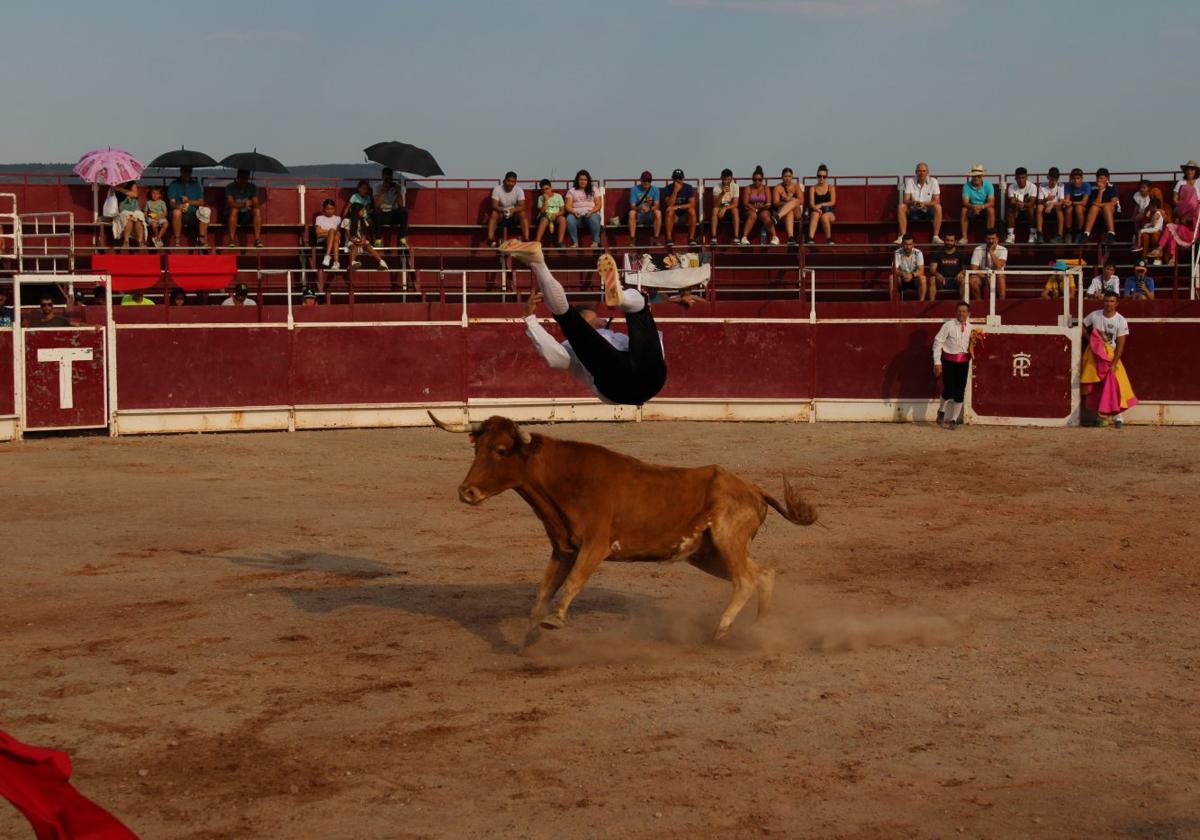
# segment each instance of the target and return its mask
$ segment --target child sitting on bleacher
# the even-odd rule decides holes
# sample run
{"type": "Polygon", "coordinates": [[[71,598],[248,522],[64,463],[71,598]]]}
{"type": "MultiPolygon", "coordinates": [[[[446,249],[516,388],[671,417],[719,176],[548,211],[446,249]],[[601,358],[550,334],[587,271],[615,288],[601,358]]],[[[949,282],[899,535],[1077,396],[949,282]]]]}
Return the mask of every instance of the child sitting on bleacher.
{"type": "Polygon", "coordinates": [[[534,241],[540,242],[547,230],[553,235],[557,233],[556,243],[561,247],[566,233],[565,221],[561,218],[564,208],[564,200],[562,196],[554,191],[551,182],[547,179],[542,179],[539,184],[540,193],[537,199],[538,224],[534,241]]]}
{"type": "Polygon", "coordinates": [[[349,249],[350,269],[358,269],[361,265],[357,258],[360,250],[364,250],[376,260],[381,270],[388,270],[388,265],[372,245],[371,222],[367,212],[367,206],[365,202],[356,202],[352,200],[347,209],[347,216],[341,224],[346,233],[346,238],[349,249]]]}
{"type": "Polygon", "coordinates": [[[163,245],[163,238],[169,224],[167,204],[163,198],[162,188],[156,186],[151,188],[149,193],[150,197],[144,208],[144,212],[146,220],[147,232],[155,248],[161,249],[163,245]]]}

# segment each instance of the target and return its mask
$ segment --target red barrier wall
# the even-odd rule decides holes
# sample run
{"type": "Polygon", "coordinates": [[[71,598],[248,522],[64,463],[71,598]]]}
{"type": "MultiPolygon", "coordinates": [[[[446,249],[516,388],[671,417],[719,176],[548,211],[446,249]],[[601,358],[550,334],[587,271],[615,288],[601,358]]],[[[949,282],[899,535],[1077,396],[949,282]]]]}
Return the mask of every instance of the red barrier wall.
{"type": "Polygon", "coordinates": [[[15,387],[13,357],[13,344],[14,336],[12,328],[2,328],[0,332],[0,416],[12,415],[16,413],[15,404],[15,387]]]}

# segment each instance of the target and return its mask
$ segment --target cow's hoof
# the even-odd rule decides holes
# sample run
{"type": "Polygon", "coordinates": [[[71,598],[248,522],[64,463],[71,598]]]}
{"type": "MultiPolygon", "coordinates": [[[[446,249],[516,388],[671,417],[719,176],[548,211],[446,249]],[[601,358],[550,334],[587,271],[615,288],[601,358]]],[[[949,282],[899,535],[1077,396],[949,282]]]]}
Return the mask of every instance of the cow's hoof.
{"type": "Polygon", "coordinates": [[[542,618],[539,623],[541,628],[549,630],[560,629],[565,625],[565,619],[553,613],[542,618]]]}
{"type": "Polygon", "coordinates": [[[730,627],[726,626],[719,626],[716,630],[713,637],[713,641],[719,641],[729,634],[730,627]]]}
{"type": "Polygon", "coordinates": [[[522,651],[527,648],[535,644],[541,637],[542,633],[541,628],[537,625],[533,625],[526,632],[522,646],[522,651]]]}

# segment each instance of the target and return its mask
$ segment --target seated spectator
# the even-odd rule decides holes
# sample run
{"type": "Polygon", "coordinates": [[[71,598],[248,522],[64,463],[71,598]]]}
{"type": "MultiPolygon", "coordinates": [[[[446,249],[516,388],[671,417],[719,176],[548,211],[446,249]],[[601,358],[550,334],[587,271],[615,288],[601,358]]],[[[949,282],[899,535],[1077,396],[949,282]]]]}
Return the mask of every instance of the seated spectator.
{"type": "Polygon", "coordinates": [[[1114,293],[1119,295],[1121,290],[1121,282],[1119,277],[1116,273],[1115,265],[1110,261],[1106,261],[1102,267],[1101,274],[1093,278],[1085,293],[1089,299],[1102,300],[1107,293],[1114,293]]]}
{"type": "Polygon", "coordinates": [[[350,196],[345,207],[342,215],[343,219],[349,218],[351,206],[358,205],[363,207],[368,218],[374,215],[375,207],[373,194],[368,180],[363,179],[357,182],[355,190],[350,196]]]}
{"type": "Polygon", "coordinates": [[[1063,204],[1065,195],[1064,187],[1060,182],[1060,170],[1056,167],[1049,167],[1046,184],[1039,186],[1037,197],[1037,224],[1036,241],[1045,243],[1045,220],[1048,215],[1052,215],[1056,222],[1056,234],[1051,241],[1061,244],[1064,240],[1064,227],[1063,204]]]}
{"type": "Polygon", "coordinates": [[[931,254],[930,261],[931,268],[928,286],[928,301],[935,300],[939,291],[952,290],[961,296],[964,291],[965,272],[967,267],[967,254],[958,249],[957,234],[948,230],[943,246],[931,254]]]}
{"type": "Polygon", "coordinates": [[[323,245],[325,250],[322,265],[335,271],[340,270],[340,262],[338,258],[340,239],[340,230],[342,218],[335,213],[336,205],[333,199],[325,199],[322,203],[322,212],[314,219],[314,231],[317,244],[323,245]]]}
{"type": "Polygon", "coordinates": [[[206,206],[202,184],[192,176],[192,166],[182,166],[179,171],[179,177],[169,184],[167,190],[167,199],[171,216],[171,224],[174,247],[181,247],[184,229],[197,229],[196,246],[208,248],[208,226],[212,219],[212,210],[206,206]]]}
{"type": "Polygon", "coordinates": [[[962,199],[963,205],[960,216],[961,226],[961,238],[964,243],[968,241],[970,224],[974,221],[982,219],[986,221],[986,227],[991,230],[995,225],[995,199],[994,188],[991,182],[985,180],[986,170],[981,164],[974,164],[970,170],[970,178],[962,187],[962,199]]]}
{"type": "Polygon", "coordinates": [[[1064,293],[1064,287],[1069,279],[1069,295],[1074,296],[1076,289],[1074,276],[1068,272],[1070,267],[1065,260],[1057,260],[1054,264],[1054,272],[1045,283],[1041,297],[1045,299],[1056,299],[1062,297],[1064,293]]]}
{"type": "Polygon", "coordinates": [[[1063,203],[1064,221],[1067,228],[1066,241],[1071,242],[1082,242],[1086,240],[1082,232],[1086,219],[1087,209],[1091,199],[1092,185],[1084,181],[1082,170],[1078,168],[1073,168],[1070,173],[1069,183],[1065,186],[1063,203]]]}
{"type": "Polygon", "coordinates": [[[772,188],[772,222],[777,225],[780,221],[784,222],[788,245],[796,245],[795,228],[795,221],[802,217],[805,207],[805,197],[802,185],[794,179],[794,171],[789,167],[785,167],[781,173],[781,182],[772,188]]]}
{"type": "Polygon", "coordinates": [[[892,272],[892,293],[903,295],[904,291],[910,290],[918,292],[916,298],[919,302],[925,298],[927,285],[924,267],[924,255],[920,250],[915,249],[912,234],[904,234],[901,246],[894,252],[892,272]]]}
{"type": "Polygon", "coordinates": [[[1083,234],[1083,242],[1091,239],[1091,231],[1098,217],[1103,216],[1106,228],[1105,241],[1109,245],[1115,240],[1115,217],[1119,207],[1117,186],[1111,182],[1109,170],[1102,167],[1097,170],[1097,180],[1094,184],[1088,207],[1083,234]]]}
{"type": "Polygon", "coordinates": [[[146,235],[145,216],[139,201],[138,185],[136,181],[130,181],[124,184],[111,187],[118,196],[118,212],[113,221],[113,235],[122,239],[121,247],[129,250],[131,238],[138,247],[146,247],[146,235]]]}
{"type": "Polygon", "coordinates": [[[1123,294],[1126,298],[1146,300],[1153,300],[1155,296],[1155,281],[1147,275],[1147,263],[1145,259],[1138,259],[1135,264],[1133,276],[1126,278],[1124,285],[1123,294]]]}
{"type": "Polygon", "coordinates": [[[169,306],[175,307],[187,305],[187,296],[185,290],[181,288],[173,288],[170,294],[169,301],[169,306]]]}
{"type": "Polygon", "coordinates": [[[529,223],[526,212],[524,190],[517,185],[517,177],[516,172],[510,171],[505,174],[503,181],[492,190],[490,201],[491,203],[487,229],[488,247],[496,247],[499,243],[496,236],[497,226],[507,231],[520,226],[523,241],[529,239],[529,223]]]}
{"type": "Polygon", "coordinates": [[[1182,189],[1185,185],[1190,185],[1198,193],[1200,193],[1200,164],[1195,160],[1190,160],[1181,166],[1182,177],[1175,185],[1173,191],[1173,202],[1177,207],[1179,203],[1182,189]]]}
{"type": "Polygon", "coordinates": [[[1153,187],[1151,182],[1145,178],[1139,181],[1137,190],[1132,197],[1133,206],[1131,214],[1134,231],[1133,243],[1136,247],[1138,241],[1138,232],[1148,219],[1148,209],[1153,187]]]}
{"type": "Polygon", "coordinates": [[[155,305],[153,301],[145,297],[144,291],[138,290],[128,294],[123,295],[120,302],[120,306],[151,306],[155,305]]]}
{"type": "Polygon", "coordinates": [[[40,294],[39,311],[30,317],[25,325],[29,328],[58,327],[70,326],[70,322],[66,315],[57,310],[51,293],[47,291],[40,294]]]}
{"type": "Polygon", "coordinates": [[[653,242],[660,242],[662,225],[662,213],[659,206],[661,196],[659,188],[652,183],[652,173],[648,170],[642,172],[639,180],[632,188],[630,194],[630,210],[628,214],[629,235],[631,246],[636,240],[636,227],[653,227],[653,242]]]}
{"type": "Polygon", "coordinates": [[[92,289],[90,298],[87,302],[87,305],[106,306],[106,287],[102,284],[97,284],[92,289]]]}
{"type": "Polygon", "coordinates": [[[898,211],[899,234],[893,244],[900,245],[909,223],[917,221],[932,221],[932,243],[943,244],[940,232],[943,216],[943,212],[940,203],[940,188],[937,179],[929,176],[929,166],[921,161],[915,169],[915,178],[906,176],[898,211]]]}
{"type": "Polygon", "coordinates": [[[256,302],[248,297],[248,287],[243,283],[237,283],[230,295],[222,302],[221,306],[256,306],[256,302]]]}
{"type": "Polygon", "coordinates": [[[832,226],[836,219],[835,210],[837,197],[836,186],[828,181],[828,169],[824,164],[820,164],[816,174],[817,182],[808,188],[807,201],[809,216],[809,224],[805,244],[813,244],[818,225],[820,226],[829,245],[836,244],[832,236],[832,226]]]}
{"type": "Polygon", "coordinates": [[[397,245],[402,248],[408,248],[407,238],[408,212],[406,205],[406,189],[402,179],[399,183],[395,180],[393,169],[384,167],[381,172],[381,180],[375,192],[374,201],[375,207],[372,222],[376,236],[375,247],[383,247],[382,231],[386,227],[396,228],[397,245]]]}
{"type": "Polygon", "coordinates": [[[553,236],[558,246],[562,247],[566,232],[566,225],[563,217],[564,207],[564,198],[554,191],[551,182],[547,179],[542,179],[539,184],[540,193],[537,200],[538,224],[535,239],[539,243],[548,229],[553,236]]]}
{"type": "Polygon", "coordinates": [[[721,171],[720,183],[712,187],[711,236],[711,245],[718,245],[718,228],[721,220],[726,216],[730,218],[733,230],[733,242],[737,243],[739,239],[740,220],[739,215],[739,186],[733,179],[733,173],[728,167],[721,171]]]}
{"type": "Polygon", "coordinates": [[[579,247],[581,240],[581,228],[586,226],[591,233],[593,247],[597,248],[601,247],[601,234],[603,215],[603,196],[596,188],[588,170],[579,170],[565,196],[565,207],[567,230],[572,242],[572,247],[579,247]]]}
{"type": "Polygon", "coordinates": [[[163,239],[170,223],[167,203],[163,199],[163,189],[158,186],[152,186],[149,191],[149,198],[144,207],[144,214],[146,219],[147,237],[153,244],[155,248],[161,249],[163,245],[163,239]]]}
{"type": "Polygon", "coordinates": [[[760,223],[760,238],[765,239],[769,234],[771,244],[779,244],[771,215],[770,191],[765,183],[765,176],[761,166],[756,166],[752,176],[752,183],[746,190],[741,192],[743,212],[742,234],[739,245],[750,245],[749,236],[756,220],[760,223]]]}
{"type": "Polygon", "coordinates": [[[1177,252],[1180,246],[1187,248],[1193,244],[1196,231],[1197,217],[1200,212],[1200,203],[1196,187],[1185,183],[1180,190],[1175,210],[1176,221],[1164,225],[1164,229],[1159,239],[1158,247],[1149,256],[1155,259],[1155,265],[1160,265],[1163,257],[1167,256],[1168,260],[1166,264],[1172,266],[1176,264],[1177,252]]]}
{"type": "Polygon", "coordinates": [[[255,248],[263,248],[262,233],[262,218],[257,186],[250,179],[250,170],[241,169],[237,171],[235,179],[226,186],[226,201],[228,217],[228,247],[236,247],[236,232],[239,225],[252,227],[255,248]]]}
{"type": "Polygon", "coordinates": [[[1016,167],[1014,174],[1015,181],[1008,184],[1006,191],[1006,213],[1007,235],[1005,241],[1009,245],[1015,242],[1015,224],[1020,223],[1027,223],[1030,229],[1028,242],[1032,243],[1037,242],[1035,214],[1037,205],[1038,189],[1036,185],[1029,181],[1026,167],[1016,167]]]}
{"type": "Polygon", "coordinates": [[[1153,248],[1160,237],[1165,223],[1165,216],[1161,206],[1161,200],[1156,196],[1150,198],[1146,208],[1146,212],[1137,216],[1142,220],[1140,226],[1135,228],[1135,245],[1132,250],[1136,252],[1145,252],[1153,248]]]}
{"type": "Polygon", "coordinates": [[[377,261],[379,269],[388,271],[388,264],[375,249],[372,243],[372,232],[370,218],[365,204],[351,202],[348,207],[348,217],[342,221],[342,227],[345,232],[345,241],[349,247],[349,267],[353,270],[360,268],[361,264],[358,258],[360,251],[366,251],[371,257],[377,261]]]}
{"type": "MultiPolygon", "coordinates": [[[[971,262],[971,269],[995,272],[996,289],[998,297],[1002,299],[1006,296],[1006,280],[1003,270],[1006,266],[1008,253],[1007,248],[999,243],[999,237],[995,228],[988,228],[985,235],[985,243],[976,247],[972,253],[971,262]]],[[[980,279],[981,275],[972,273],[969,277],[969,285],[972,293],[977,299],[982,297],[980,279]]]]}
{"type": "Polygon", "coordinates": [[[672,242],[674,228],[679,216],[686,216],[688,230],[688,247],[697,247],[696,233],[698,221],[698,198],[695,188],[692,184],[685,182],[683,170],[677,168],[672,172],[671,181],[663,191],[663,214],[665,219],[666,237],[668,242],[672,242]]]}
{"type": "Polygon", "coordinates": [[[9,292],[8,288],[4,286],[0,286],[0,328],[12,326],[14,317],[14,311],[12,307],[7,305],[8,303],[9,292]]]}
{"type": "Polygon", "coordinates": [[[302,306],[308,308],[312,308],[316,307],[318,303],[318,299],[316,291],[310,287],[307,287],[303,289],[301,297],[302,299],[302,306]]]}

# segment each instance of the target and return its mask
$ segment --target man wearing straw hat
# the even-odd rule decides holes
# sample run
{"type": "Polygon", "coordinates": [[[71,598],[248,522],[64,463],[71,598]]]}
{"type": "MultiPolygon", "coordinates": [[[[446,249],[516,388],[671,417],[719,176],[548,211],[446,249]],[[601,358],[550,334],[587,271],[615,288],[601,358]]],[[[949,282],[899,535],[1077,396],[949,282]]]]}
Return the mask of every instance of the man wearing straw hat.
{"type": "Polygon", "coordinates": [[[961,213],[961,242],[968,242],[970,222],[982,218],[986,219],[986,228],[995,228],[995,197],[993,185],[984,178],[986,171],[982,164],[972,164],[969,181],[964,184],[962,193],[963,205],[961,213]]]}

